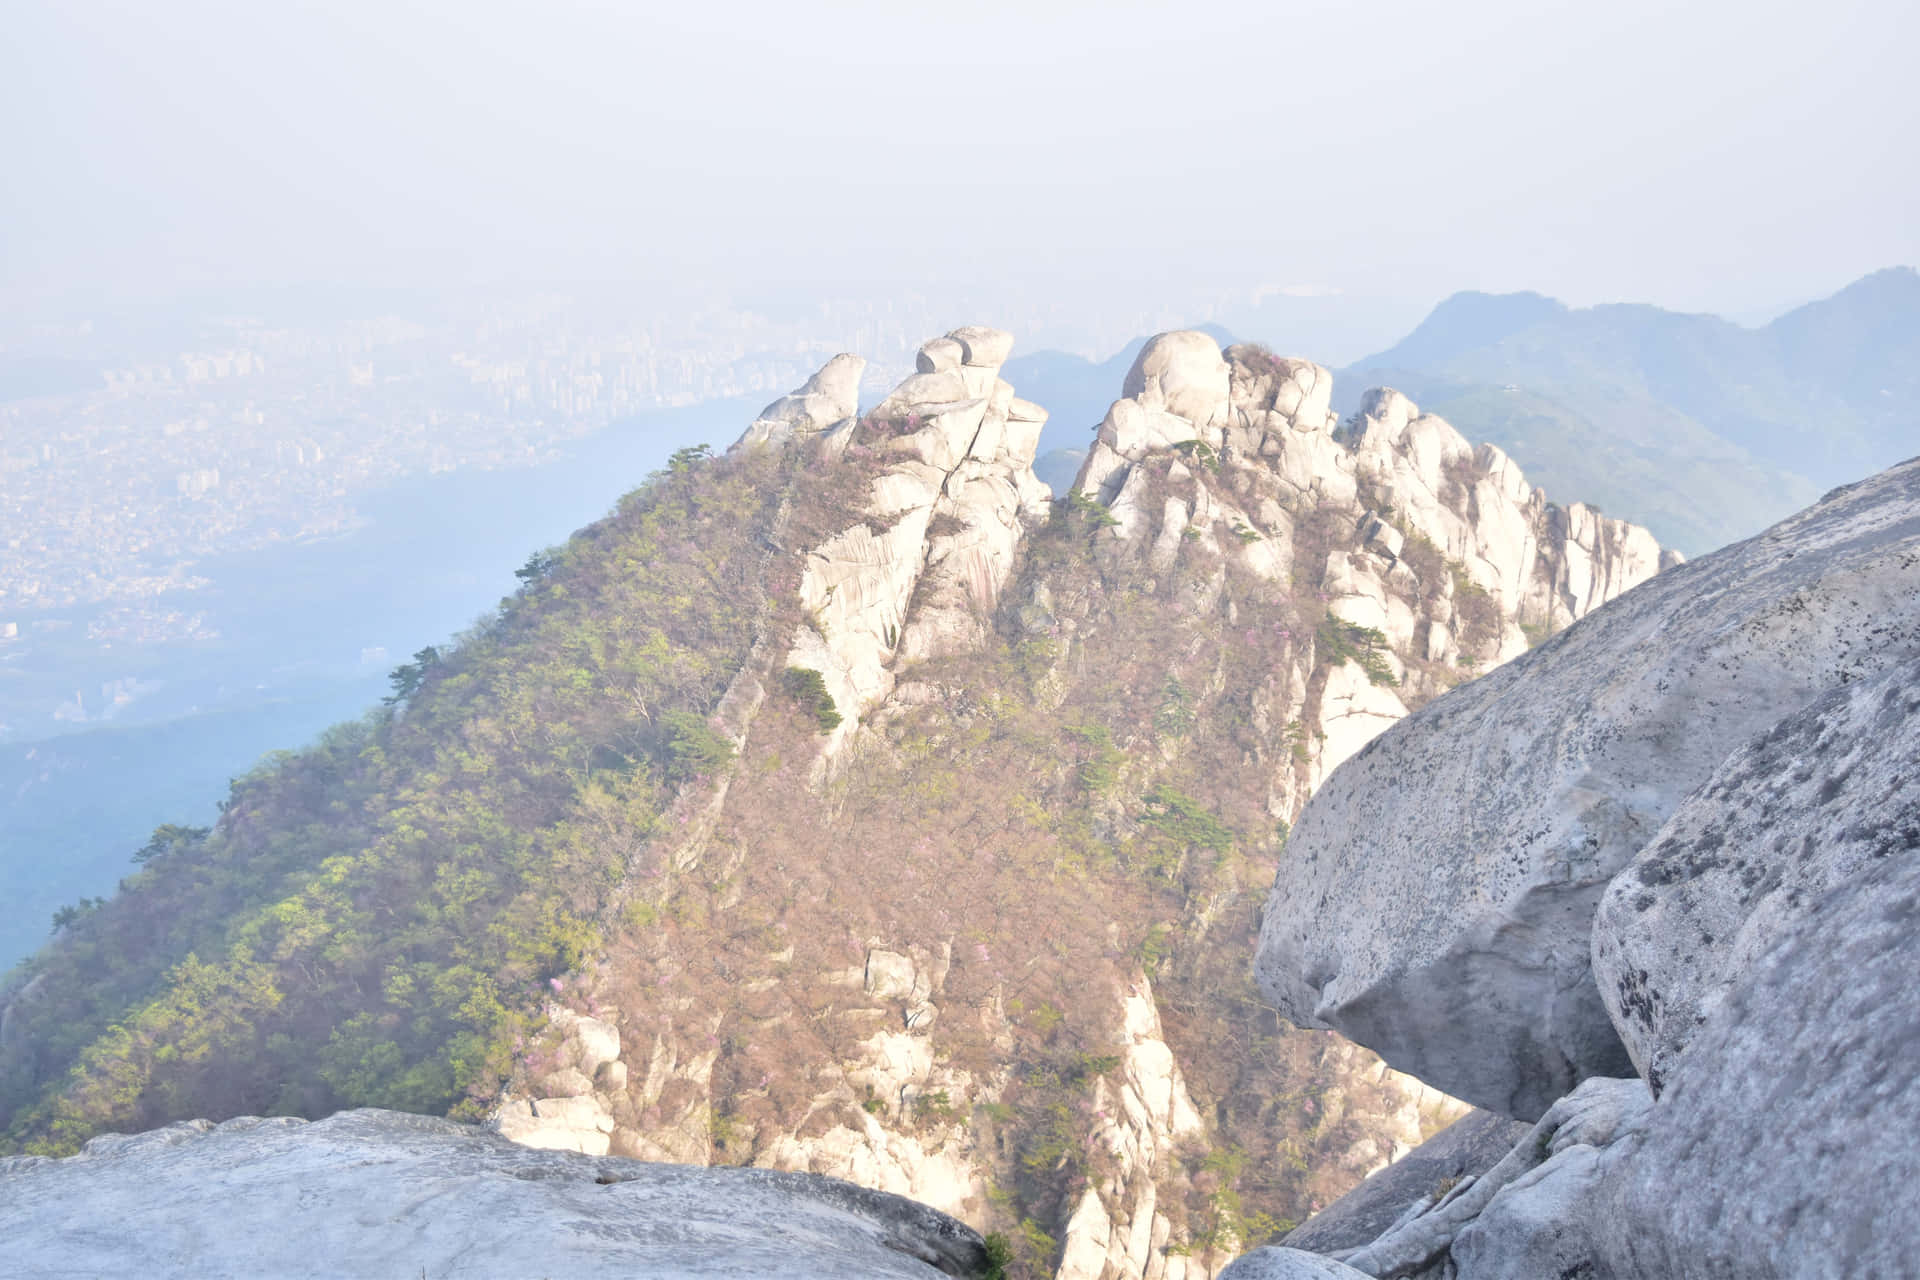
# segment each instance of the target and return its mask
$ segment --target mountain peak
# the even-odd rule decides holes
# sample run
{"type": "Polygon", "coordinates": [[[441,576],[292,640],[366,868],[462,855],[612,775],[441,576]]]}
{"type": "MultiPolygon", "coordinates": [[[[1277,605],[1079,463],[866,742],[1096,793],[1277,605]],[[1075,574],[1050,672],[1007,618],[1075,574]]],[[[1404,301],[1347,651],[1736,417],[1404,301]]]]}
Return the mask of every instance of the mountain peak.
{"type": "Polygon", "coordinates": [[[1515,333],[1566,315],[1570,309],[1558,300],[1533,292],[1497,294],[1463,290],[1443,300],[1413,332],[1389,350],[1359,362],[1357,367],[1416,368],[1455,357],[1462,353],[1499,342],[1515,333]]]}

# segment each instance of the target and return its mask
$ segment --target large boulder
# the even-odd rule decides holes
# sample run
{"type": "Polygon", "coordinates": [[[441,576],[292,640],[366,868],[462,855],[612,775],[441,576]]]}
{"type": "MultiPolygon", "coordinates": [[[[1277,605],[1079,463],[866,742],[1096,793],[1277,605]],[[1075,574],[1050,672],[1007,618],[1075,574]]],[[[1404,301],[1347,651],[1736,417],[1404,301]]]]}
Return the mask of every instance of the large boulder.
{"type": "Polygon", "coordinates": [[[998,370],[1008,358],[1014,343],[1013,335],[1006,331],[984,326],[964,326],[949,333],[946,337],[962,347],[962,363],[969,366],[998,370]]]}
{"type": "MultiPolygon", "coordinates": [[[[1772,948],[1756,958],[1680,1058],[1641,1146],[1606,1179],[1597,1210],[1621,1228],[1598,1237],[1604,1275],[1661,1277],[1665,1279],[1912,1276],[1920,1250],[1920,1050],[1920,860],[1910,848],[1894,853],[1809,907],[1772,948]]],[[[1880,826],[1870,805],[1855,812],[1863,825],[1880,826]]]]}
{"type": "Polygon", "coordinates": [[[1217,342],[1205,333],[1184,329],[1155,335],[1141,350],[1125,379],[1122,394],[1150,410],[1164,410],[1202,429],[1224,425],[1230,398],[1230,371],[1217,342]]]}
{"type": "Polygon", "coordinates": [[[404,1276],[499,1277],[866,1276],[907,1278],[984,1274],[989,1262],[982,1241],[970,1228],[915,1202],[824,1177],[762,1170],[665,1165],[529,1150],[466,1125],[399,1113],[361,1109],[312,1123],[290,1118],[189,1122],[138,1135],[97,1137],[75,1158],[0,1158],[0,1251],[9,1277],[135,1275],[150,1278],[404,1276]]]}
{"type": "Polygon", "coordinates": [[[1920,661],[1833,691],[1737,750],[1680,806],[1656,837],[1606,889],[1594,925],[1593,963],[1601,994],[1639,1070],[1658,1094],[1699,1028],[1710,1024],[1727,997],[1780,938],[1800,922],[1814,903],[1890,858],[1920,857],[1920,661]]]}
{"type": "Polygon", "coordinates": [[[1337,1261],[1313,1253],[1280,1246],[1267,1246],[1253,1251],[1235,1260],[1221,1274],[1218,1280],[1365,1280],[1366,1274],[1337,1261]]]}
{"type": "Polygon", "coordinates": [[[738,448],[781,442],[794,437],[817,435],[849,423],[857,412],[860,382],[867,362],[856,354],[842,353],[833,357],[798,389],[765,407],[733,447],[738,448]]]}
{"type": "Polygon", "coordinates": [[[1532,1119],[1584,1077],[1628,1075],[1633,1068],[1590,969],[1590,927],[1603,890],[1734,747],[1828,691],[1920,658],[1920,458],[1836,492],[1760,536],[1656,576],[1534,650],[1449,694],[1376,738],[1330,777],[1300,818],[1267,906],[1256,968],[1263,989],[1299,1024],[1334,1028],[1378,1052],[1392,1065],[1479,1106],[1532,1119]]]}

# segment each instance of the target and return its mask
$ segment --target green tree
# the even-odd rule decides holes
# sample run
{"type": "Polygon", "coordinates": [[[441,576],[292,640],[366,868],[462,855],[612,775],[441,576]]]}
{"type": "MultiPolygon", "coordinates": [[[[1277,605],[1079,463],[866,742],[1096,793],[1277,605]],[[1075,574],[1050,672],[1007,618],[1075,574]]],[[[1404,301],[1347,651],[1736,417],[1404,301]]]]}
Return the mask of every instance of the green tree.
{"type": "Polygon", "coordinates": [[[734,758],[735,750],[730,740],[714,729],[706,718],[690,710],[672,710],[661,717],[669,759],[668,774],[678,782],[712,774],[725,767],[734,758]]]}
{"type": "Polygon", "coordinates": [[[414,661],[397,667],[389,676],[393,692],[382,700],[388,705],[399,705],[408,702],[421,688],[429,672],[441,662],[441,654],[437,646],[429,645],[413,654],[414,661]]]}
{"type": "Polygon", "coordinates": [[[200,843],[210,834],[210,828],[188,826],[169,823],[157,827],[147,843],[132,855],[134,863],[144,864],[155,858],[200,843]]]}
{"type": "Polygon", "coordinates": [[[785,670],[783,684],[788,694],[813,714],[820,731],[824,733],[831,732],[841,724],[842,718],[820,672],[811,668],[790,667],[785,670]]]}

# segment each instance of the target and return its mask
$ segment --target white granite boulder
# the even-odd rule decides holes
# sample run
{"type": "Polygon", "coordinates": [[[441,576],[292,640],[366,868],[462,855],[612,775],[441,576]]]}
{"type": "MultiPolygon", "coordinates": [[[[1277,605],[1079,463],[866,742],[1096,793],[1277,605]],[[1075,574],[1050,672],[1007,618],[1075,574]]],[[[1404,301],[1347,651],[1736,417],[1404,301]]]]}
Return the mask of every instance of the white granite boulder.
{"type": "Polygon", "coordinates": [[[1641,1074],[1659,1092],[1691,1041],[1770,948],[1828,894],[1891,858],[1920,859],[1920,661],[1835,690],[1734,752],[1672,816],[1657,836],[1609,886],[1595,919],[1592,960],[1602,996],[1641,1074]]]}
{"type": "Polygon", "coordinates": [[[782,442],[796,436],[818,435],[850,422],[858,410],[860,380],[867,362],[858,355],[843,353],[835,356],[800,387],[764,408],[733,447],[782,442]]]}
{"type": "Polygon", "coordinates": [[[1295,1022],[1341,1030],[1397,1067],[1476,1105],[1530,1119],[1588,1075],[1623,1076],[1633,1069],[1590,968],[1591,925],[1602,892],[1732,749],[1832,689],[1920,658],[1920,459],[1844,489],[1757,537],[1656,576],[1548,641],[1388,729],[1334,772],[1300,817],[1266,909],[1256,969],[1263,988],[1295,1022]]]}
{"type": "Polygon", "coordinates": [[[1159,409],[1184,419],[1201,430],[1223,426],[1230,402],[1230,370],[1215,339],[1204,333],[1187,329],[1158,334],[1143,347],[1124,381],[1123,395],[1149,409],[1159,409]]]}
{"type": "Polygon", "coordinates": [[[961,363],[969,366],[997,370],[1003,365],[1010,354],[1014,343],[1014,336],[1006,331],[990,327],[970,325],[951,331],[946,337],[962,347],[961,363]]]}
{"type": "Polygon", "coordinates": [[[647,1163],[526,1149],[467,1125],[400,1113],[359,1109],[310,1123],[290,1118],[189,1122],[142,1134],[98,1137],[72,1159],[0,1158],[0,1271],[11,1277],[138,1276],[151,1280],[263,1277],[333,1280],[346,1276],[555,1277],[920,1277],[977,1275],[989,1265],[981,1239],[971,1228],[913,1201],[816,1175],[647,1163]]]}
{"type": "MultiPolygon", "coordinates": [[[[1796,923],[1751,963],[1678,1060],[1640,1148],[1607,1179],[1596,1210],[1622,1228],[1598,1237],[1600,1275],[1661,1277],[1667,1279],[1913,1276],[1920,1249],[1920,990],[1920,851],[1908,846],[1877,860],[1871,868],[1819,900],[1809,901],[1796,923]]],[[[1862,823],[1899,833],[1902,822],[1880,823],[1869,803],[1854,810],[1862,823]]]]}

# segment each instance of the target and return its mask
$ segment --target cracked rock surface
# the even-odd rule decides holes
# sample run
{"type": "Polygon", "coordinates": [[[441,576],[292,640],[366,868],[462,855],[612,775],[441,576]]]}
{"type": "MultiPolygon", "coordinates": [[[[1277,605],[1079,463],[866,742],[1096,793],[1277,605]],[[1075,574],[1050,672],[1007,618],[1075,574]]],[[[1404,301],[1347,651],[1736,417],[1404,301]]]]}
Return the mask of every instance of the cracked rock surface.
{"type": "Polygon", "coordinates": [[[1702,1280],[1719,1277],[1911,1276],[1920,1243],[1920,1096],[1920,996],[1914,981],[1920,959],[1920,849],[1909,847],[1820,899],[1753,966],[1682,1057],[1639,1151],[1612,1171],[1600,1195],[1599,1213],[1633,1228],[1596,1237],[1599,1275],[1702,1280]]]}

